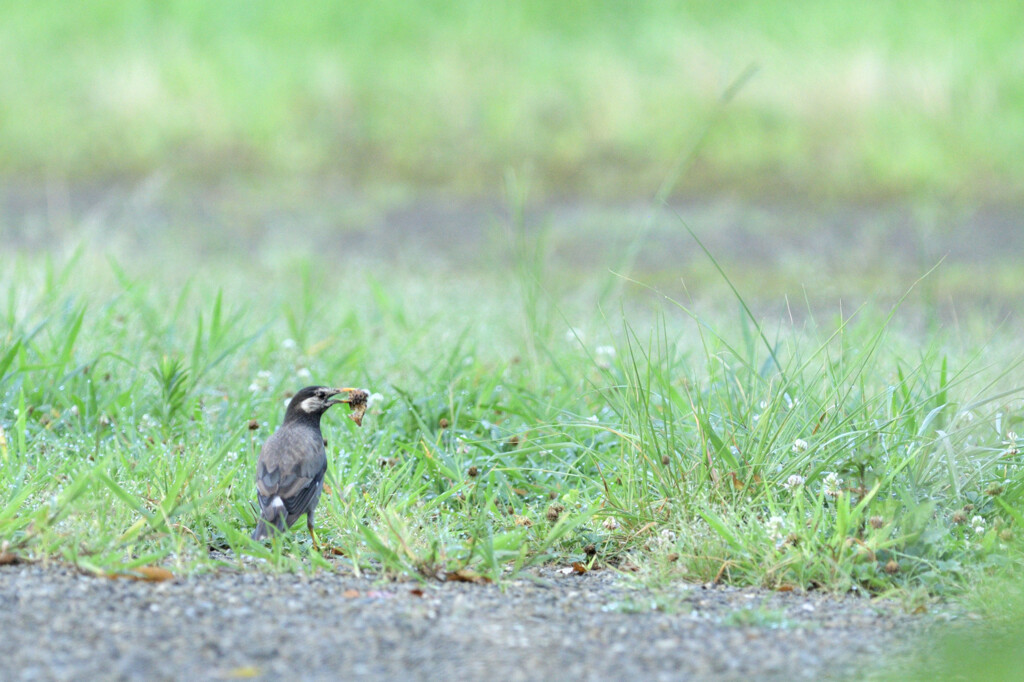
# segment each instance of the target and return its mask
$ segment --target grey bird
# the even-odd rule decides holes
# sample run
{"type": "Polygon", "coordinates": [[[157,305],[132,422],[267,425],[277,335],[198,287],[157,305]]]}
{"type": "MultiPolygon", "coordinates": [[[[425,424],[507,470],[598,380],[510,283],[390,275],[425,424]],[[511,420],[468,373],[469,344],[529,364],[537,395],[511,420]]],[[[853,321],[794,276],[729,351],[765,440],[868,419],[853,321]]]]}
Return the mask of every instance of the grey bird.
{"type": "Polygon", "coordinates": [[[310,386],[299,390],[291,399],[287,407],[284,422],[264,443],[257,462],[256,478],[257,494],[261,517],[251,538],[258,541],[273,532],[283,532],[305,514],[308,529],[316,547],[318,543],[314,530],[314,512],[321,496],[327,465],[325,446],[320,427],[321,416],[334,404],[348,403],[355,409],[365,404],[367,392],[359,389],[310,386]],[[346,392],[343,398],[334,397],[346,392]]]}

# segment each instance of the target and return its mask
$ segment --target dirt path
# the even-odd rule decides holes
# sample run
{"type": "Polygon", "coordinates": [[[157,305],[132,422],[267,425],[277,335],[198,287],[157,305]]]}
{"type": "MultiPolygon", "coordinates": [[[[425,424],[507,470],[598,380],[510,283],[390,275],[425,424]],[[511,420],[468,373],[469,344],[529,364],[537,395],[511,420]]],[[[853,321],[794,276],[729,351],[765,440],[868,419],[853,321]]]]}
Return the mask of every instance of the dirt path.
{"type": "Polygon", "coordinates": [[[892,603],[800,593],[681,585],[661,594],[639,589],[611,570],[566,576],[550,568],[500,586],[453,583],[385,583],[338,573],[319,573],[312,576],[225,572],[157,583],[89,577],[62,568],[18,566],[0,568],[0,660],[4,679],[30,680],[69,679],[448,679],[538,680],[547,679],[744,679],[779,680],[863,677],[906,650],[910,635],[924,624],[922,618],[905,615],[892,603]]]}
{"type": "Polygon", "coordinates": [[[0,188],[0,238],[9,249],[47,251],[84,245],[130,259],[139,254],[198,265],[232,259],[280,262],[289,258],[315,257],[339,267],[346,262],[399,264],[400,268],[430,275],[439,267],[465,273],[502,271],[513,257],[509,233],[542,242],[546,268],[569,287],[595,282],[622,267],[643,282],[674,296],[699,296],[724,284],[683,224],[692,228],[747,296],[778,309],[780,301],[817,303],[832,312],[839,300],[853,307],[870,295],[891,303],[940,262],[940,266],[918,288],[923,301],[963,310],[992,309],[994,319],[1019,309],[1024,293],[1024,227],[1019,208],[1011,206],[968,207],[928,203],[881,205],[807,205],[791,203],[748,203],[723,197],[678,202],[667,208],[645,201],[613,205],[565,200],[527,205],[519,221],[503,199],[471,200],[402,196],[371,197],[328,182],[316,187],[293,187],[223,182],[215,186],[180,186],[158,176],[132,184],[105,186],[8,184],[0,188]],[[635,260],[625,264],[622,256],[636,247],[635,260]]]}

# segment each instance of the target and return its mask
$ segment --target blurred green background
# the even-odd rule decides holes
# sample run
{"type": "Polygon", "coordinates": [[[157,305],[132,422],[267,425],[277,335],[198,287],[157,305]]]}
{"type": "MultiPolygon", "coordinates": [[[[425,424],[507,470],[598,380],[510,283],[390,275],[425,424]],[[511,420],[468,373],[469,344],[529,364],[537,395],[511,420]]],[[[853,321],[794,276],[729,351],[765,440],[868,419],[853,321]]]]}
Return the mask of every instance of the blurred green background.
{"type": "Polygon", "coordinates": [[[100,183],[164,174],[198,184],[222,177],[332,178],[360,189],[397,188],[469,196],[497,196],[510,169],[529,180],[534,197],[651,198],[681,160],[686,169],[673,191],[678,197],[718,195],[870,201],[928,197],[973,202],[1020,202],[1024,197],[1024,59],[1020,4],[1015,0],[975,2],[655,2],[330,2],[81,1],[0,3],[0,178],[100,183]],[[757,69],[724,108],[720,100],[729,85],[749,68],[757,69]]]}

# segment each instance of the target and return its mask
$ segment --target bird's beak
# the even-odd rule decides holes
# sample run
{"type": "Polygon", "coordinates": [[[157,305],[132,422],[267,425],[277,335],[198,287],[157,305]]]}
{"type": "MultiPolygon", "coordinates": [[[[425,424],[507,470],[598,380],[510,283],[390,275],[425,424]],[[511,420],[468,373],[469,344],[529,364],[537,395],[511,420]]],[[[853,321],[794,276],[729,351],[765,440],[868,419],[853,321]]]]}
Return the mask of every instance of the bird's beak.
{"type": "Polygon", "coordinates": [[[339,393],[348,393],[343,397],[339,398],[333,402],[352,402],[352,396],[360,389],[356,388],[337,388],[333,389],[339,393]]]}
{"type": "Polygon", "coordinates": [[[343,397],[332,400],[330,404],[347,403],[351,403],[354,397],[358,396],[361,392],[361,389],[355,388],[335,388],[334,391],[335,395],[343,393],[348,394],[343,397]]]}

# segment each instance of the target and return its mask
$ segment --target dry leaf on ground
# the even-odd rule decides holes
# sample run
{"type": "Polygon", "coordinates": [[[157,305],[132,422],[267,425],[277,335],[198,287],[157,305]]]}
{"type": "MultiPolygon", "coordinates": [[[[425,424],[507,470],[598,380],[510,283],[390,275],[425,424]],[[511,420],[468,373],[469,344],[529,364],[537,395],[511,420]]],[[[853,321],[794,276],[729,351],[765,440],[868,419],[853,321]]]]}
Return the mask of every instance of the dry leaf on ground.
{"type": "Polygon", "coordinates": [[[19,564],[25,562],[22,558],[12,553],[8,552],[0,552],[0,565],[14,565],[19,564]]]}
{"type": "Polygon", "coordinates": [[[104,574],[107,578],[116,579],[123,578],[132,580],[152,582],[158,582],[173,579],[175,576],[170,570],[156,566],[141,566],[132,569],[128,572],[122,572],[108,573],[104,574]]]}
{"type": "Polygon", "coordinates": [[[482,575],[470,569],[463,568],[452,572],[448,572],[445,576],[445,581],[462,582],[484,584],[488,584],[492,582],[490,578],[482,575]]]}

